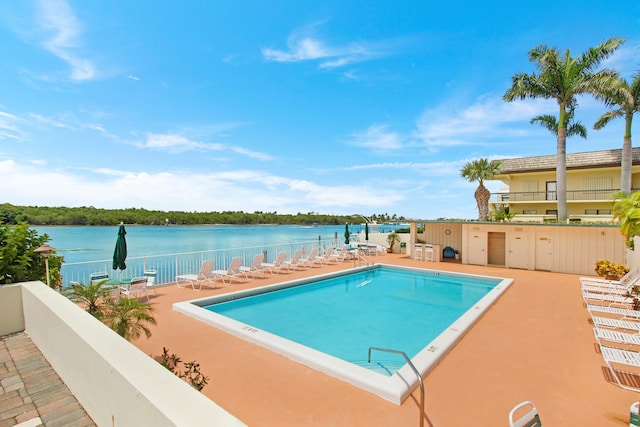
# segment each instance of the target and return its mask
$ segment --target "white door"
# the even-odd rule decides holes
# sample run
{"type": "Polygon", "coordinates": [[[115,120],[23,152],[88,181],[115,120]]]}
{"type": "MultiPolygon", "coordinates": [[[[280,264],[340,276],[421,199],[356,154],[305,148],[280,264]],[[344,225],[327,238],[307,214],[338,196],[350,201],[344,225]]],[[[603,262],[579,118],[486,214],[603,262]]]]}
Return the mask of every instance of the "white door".
{"type": "Polygon", "coordinates": [[[469,264],[482,265],[487,265],[487,254],[486,250],[487,246],[487,233],[479,231],[472,231],[469,233],[468,246],[468,254],[467,261],[469,264]]]}
{"type": "Polygon", "coordinates": [[[508,243],[508,266],[511,268],[529,269],[529,238],[528,234],[522,233],[510,233],[508,243]]]}
{"type": "Polygon", "coordinates": [[[536,241],[535,248],[536,252],[535,257],[535,269],[540,270],[553,271],[553,248],[551,234],[549,233],[541,233],[536,235],[536,241]]]}

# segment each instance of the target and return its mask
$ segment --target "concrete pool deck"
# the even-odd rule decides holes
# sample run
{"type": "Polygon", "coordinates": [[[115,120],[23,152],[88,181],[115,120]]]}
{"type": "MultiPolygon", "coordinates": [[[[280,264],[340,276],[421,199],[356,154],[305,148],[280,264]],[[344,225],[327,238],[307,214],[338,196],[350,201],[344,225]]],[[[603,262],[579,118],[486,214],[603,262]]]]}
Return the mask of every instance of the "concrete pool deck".
{"type": "MultiPolygon", "coordinates": [[[[432,372],[425,377],[425,426],[487,425],[507,425],[509,410],[520,401],[531,400],[538,406],[544,426],[578,426],[629,425],[629,406],[640,398],[638,393],[621,389],[612,380],[596,344],[588,314],[583,304],[577,275],[465,265],[450,262],[438,263],[410,260],[407,255],[382,256],[377,260],[384,263],[511,278],[515,282],[432,372]]],[[[197,321],[172,310],[173,303],[354,267],[352,261],[341,264],[249,281],[195,292],[190,288],[162,287],[150,298],[158,324],[149,340],[142,338],[133,343],[148,355],[159,356],[164,346],[186,361],[197,360],[210,382],[202,392],[236,417],[251,426],[401,426],[418,425],[419,409],[419,389],[399,406],[197,321]]]]}

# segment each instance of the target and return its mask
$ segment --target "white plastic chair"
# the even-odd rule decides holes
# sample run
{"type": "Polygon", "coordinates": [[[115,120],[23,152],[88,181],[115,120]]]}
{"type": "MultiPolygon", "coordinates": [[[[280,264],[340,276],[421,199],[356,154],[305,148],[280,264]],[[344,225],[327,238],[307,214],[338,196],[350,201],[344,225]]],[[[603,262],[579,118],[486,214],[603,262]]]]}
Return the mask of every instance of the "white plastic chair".
{"type": "Polygon", "coordinates": [[[143,274],[147,279],[147,288],[153,290],[157,296],[157,292],[155,286],[156,286],[155,282],[156,282],[157,271],[155,270],[145,270],[143,274]]]}
{"type": "Polygon", "coordinates": [[[509,416],[509,423],[510,427],[542,427],[542,425],[537,409],[533,403],[529,401],[524,401],[517,405],[510,411],[509,416]],[[515,415],[520,409],[526,407],[530,407],[529,411],[517,419],[514,419],[515,415]]]}
{"type": "Polygon", "coordinates": [[[147,286],[148,278],[143,276],[132,279],[130,284],[129,284],[128,288],[121,288],[120,293],[128,297],[134,297],[138,298],[143,295],[147,296],[147,301],[149,301],[149,298],[147,286]]]}

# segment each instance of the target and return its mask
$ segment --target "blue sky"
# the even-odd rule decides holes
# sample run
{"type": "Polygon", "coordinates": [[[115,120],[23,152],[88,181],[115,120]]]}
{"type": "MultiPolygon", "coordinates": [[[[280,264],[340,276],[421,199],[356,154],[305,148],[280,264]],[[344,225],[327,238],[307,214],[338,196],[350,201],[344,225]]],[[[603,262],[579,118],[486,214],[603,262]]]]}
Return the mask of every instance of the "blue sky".
{"type": "MultiPolygon", "coordinates": [[[[413,218],[477,218],[473,185],[459,177],[463,164],[482,157],[499,158],[555,154],[555,136],[528,123],[537,114],[557,114],[557,106],[551,101],[502,102],[502,96],[516,73],[534,71],[526,52],[542,43],[578,54],[614,35],[628,40],[606,63],[628,78],[640,67],[640,2],[629,0],[610,2],[586,0],[520,2],[506,1],[232,1],[20,1],[3,0],[0,23],[0,201],[19,205],[125,207],[169,210],[352,214],[393,213],[413,218]]],[[[600,132],[590,128],[605,107],[591,98],[580,98],[576,117],[590,129],[587,140],[568,139],[567,152],[621,148],[624,121],[616,120],[600,132]]],[[[493,181],[487,185],[494,192],[504,185],[493,181]]]]}

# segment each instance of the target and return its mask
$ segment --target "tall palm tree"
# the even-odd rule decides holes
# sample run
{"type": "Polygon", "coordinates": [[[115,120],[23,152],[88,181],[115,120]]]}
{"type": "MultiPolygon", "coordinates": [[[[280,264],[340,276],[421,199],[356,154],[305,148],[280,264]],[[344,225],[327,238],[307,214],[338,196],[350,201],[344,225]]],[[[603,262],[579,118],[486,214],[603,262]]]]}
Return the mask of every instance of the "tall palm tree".
{"type": "Polygon", "coordinates": [[[151,335],[151,331],[147,325],[156,325],[152,307],[148,303],[139,301],[136,299],[122,298],[118,298],[110,301],[106,304],[106,309],[103,315],[103,322],[121,336],[128,340],[134,339],[140,337],[143,332],[148,339],[151,335]]]}
{"type": "Polygon", "coordinates": [[[614,195],[613,210],[613,217],[619,220],[621,234],[625,237],[627,246],[633,249],[634,247],[634,238],[636,235],[640,235],[640,192],[637,192],[630,194],[621,191],[614,195]]]}
{"type": "Polygon", "coordinates": [[[488,189],[484,186],[483,181],[492,179],[495,175],[500,173],[502,166],[501,162],[496,160],[489,161],[486,157],[481,159],[469,162],[466,163],[461,170],[461,176],[470,182],[480,182],[474,194],[477,204],[479,215],[479,221],[487,221],[488,217],[490,193],[488,189]]]}
{"type": "MultiPolygon", "coordinates": [[[[570,108],[565,117],[567,121],[566,126],[566,134],[567,138],[574,136],[579,136],[586,140],[587,136],[587,128],[579,121],[574,121],[575,106],[570,108]]],[[[558,134],[558,121],[556,117],[552,115],[545,114],[536,116],[530,120],[530,124],[537,124],[553,133],[557,138],[558,134]]]]}
{"type": "Polygon", "coordinates": [[[636,72],[630,85],[624,78],[616,79],[615,84],[606,88],[606,90],[598,96],[605,102],[605,105],[611,109],[598,118],[593,128],[597,130],[604,128],[613,118],[622,117],[625,119],[625,130],[623,140],[621,167],[621,179],[620,190],[627,194],[631,194],[632,178],[631,170],[632,166],[632,137],[631,132],[633,115],[640,111],[640,72],[636,72]]]}
{"type": "Polygon", "coordinates": [[[567,218],[566,193],[566,161],[567,115],[569,111],[577,105],[576,96],[587,93],[594,94],[598,93],[608,86],[617,75],[615,71],[607,69],[594,72],[601,62],[613,53],[624,41],[617,38],[610,38],[594,48],[590,48],[577,57],[572,57],[569,49],[562,55],[556,47],[549,48],[545,45],[537,46],[528,52],[529,62],[535,62],[538,72],[529,74],[523,73],[518,73],[512,77],[512,86],[505,92],[503,99],[508,102],[518,99],[534,98],[555,99],[559,107],[556,159],[556,176],[557,188],[558,220],[563,223],[567,218]]]}

